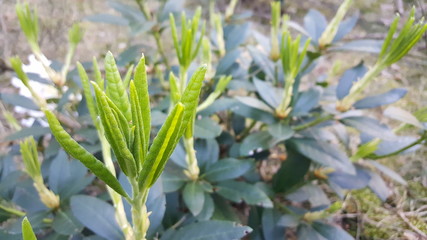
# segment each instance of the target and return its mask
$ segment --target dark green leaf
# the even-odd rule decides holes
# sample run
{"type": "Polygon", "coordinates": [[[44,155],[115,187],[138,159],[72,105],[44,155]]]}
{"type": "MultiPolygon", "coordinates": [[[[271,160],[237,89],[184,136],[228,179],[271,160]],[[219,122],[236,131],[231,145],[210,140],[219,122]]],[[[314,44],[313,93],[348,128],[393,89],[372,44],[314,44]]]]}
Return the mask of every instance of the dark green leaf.
{"type": "Polygon", "coordinates": [[[400,121],[407,124],[412,125],[418,128],[423,129],[424,129],[424,127],[418,119],[411,113],[403,109],[396,107],[392,106],[388,106],[383,112],[384,116],[400,121]]]}
{"type": "Polygon", "coordinates": [[[380,53],[383,42],[384,41],[378,40],[367,39],[363,39],[361,40],[356,40],[345,43],[339,46],[333,47],[330,48],[331,51],[356,51],[361,52],[376,53],[380,53]]]}
{"type": "Polygon", "coordinates": [[[195,141],[195,145],[196,155],[199,167],[203,169],[209,169],[212,164],[218,161],[220,150],[219,146],[216,140],[217,139],[199,139],[195,141]]]}
{"type": "Polygon", "coordinates": [[[205,193],[203,188],[200,183],[195,181],[190,181],[192,182],[187,183],[183,191],[183,199],[186,205],[194,216],[196,216],[201,213],[203,209],[205,198],[205,193]]]}
{"type": "Polygon", "coordinates": [[[286,124],[282,123],[276,123],[269,126],[268,131],[274,138],[275,142],[280,142],[288,139],[292,137],[294,133],[294,132],[290,126],[286,124]]]}
{"type": "Polygon", "coordinates": [[[302,216],[295,215],[291,214],[287,214],[280,217],[277,222],[278,225],[288,227],[294,227],[298,226],[301,220],[302,216]]]}
{"type": "Polygon", "coordinates": [[[345,172],[337,171],[329,174],[328,176],[328,180],[333,183],[344,189],[359,189],[363,188],[367,186],[369,182],[371,177],[370,176],[364,169],[360,167],[356,167],[356,173],[355,175],[346,173],[345,172]]]}
{"type": "Polygon", "coordinates": [[[197,219],[201,221],[205,220],[209,220],[212,216],[214,212],[215,208],[215,206],[212,198],[209,193],[205,193],[204,205],[203,206],[202,210],[196,217],[197,219]]]}
{"type": "Polygon", "coordinates": [[[49,176],[48,180],[50,189],[59,195],[62,200],[66,199],[79,192],[92,182],[93,178],[93,175],[88,175],[87,170],[81,163],[75,160],[70,161],[64,151],[60,150],[57,156],[53,160],[50,166],[49,171],[49,176]]]}
{"type": "Polygon", "coordinates": [[[355,109],[360,109],[373,108],[393,103],[397,101],[405,96],[407,92],[407,90],[403,88],[395,88],[385,93],[364,98],[358,101],[353,105],[355,109]]]}
{"type": "Polygon", "coordinates": [[[39,110],[39,108],[31,99],[26,97],[22,95],[7,93],[0,93],[0,98],[4,103],[9,104],[15,106],[19,106],[27,109],[34,110],[39,110]]]}
{"type": "Polygon", "coordinates": [[[262,131],[260,132],[252,133],[244,139],[240,147],[240,154],[243,156],[254,155],[254,153],[260,152],[273,146],[275,142],[273,137],[270,135],[268,131],[262,131]]]}
{"type": "Polygon", "coordinates": [[[254,166],[254,162],[251,160],[241,160],[230,158],[220,160],[209,167],[207,172],[202,176],[211,182],[215,182],[233,179],[239,177],[244,174],[248,171],[254,166]]]}
{"type": "Polygon", "coordinates": [[[162,175],[163,190],[166,193],[177,191],[179,189],[188,181],[188,177],[184,176],[183,169],[174,167],[166,167],[162,175]]]}
{"type": "Polygon", "coordinates": [[[310,204],[311,208],[315,208],[319,207],[323,208],[329,206],[331,202],[330,201],[328,197],[324,191],[320,186],[315,185],[311,183],[309,183],[299,188],[295,191],[291,193],[286,195],[286,198],[292,201],[296,202],[300,202],[309,201],[311,205],[310,204]]]}
{"type": "Polygon", "coordinates": [[[224,29],[225,46],[227,51],[228,52],[236,48],[245,42],[251,31],[250,25],[251,26],[250,22],[247,22],[241,25],[227,25],[224,29]]]}
{"type": "Polygon", "coordinates": [[[256,98],[252,97],[244,97],[238,96],[236,97],[235,97],[238,101],[252,108],[271,113],[273,113],[273,112],[272,108],[268,106],[268,105],[256,98]]]}
{"type": "Polygon", "coordinates": [[[231,68],[233,64],[241,54],[241,50],[239,49],[235,49],[231,51],[227,51],[227,53],[218,63],[216,70],[216,74],[217,76],[224,75],[228,75],[229,71],[230,73],[230,68],[231,68]]]}
{"type": "Polygon", "coordinates": [[[194,132],[194,137],[198,138],[207,139],[211,139],[219,136],[220,135],[222,130],[220,126],[216,122],[209,118],[206,117],[195,121],[194,132]]]}
{"type": "Polygon", "coordinates": [[[230,181],[225,181],[221,182],[217,185],[217,193],[225,198],[235,202],[239,203],[243,201],[251,205],[255,205],[262,206],[270,209],[273,205],[271,201],[267,195],[261,190],[257,187],[253,185],[244,182],[230,181]]]}
{"type": "Polygon", "coordinates": [[[312,139],[302,138],[300,139],[294,138],[287,141],[287,146],[294,149],[300,153],[313,161],[325,166],[331,167],[351,174],[355,173],[355,169],[346,154],[339,149],[334,145],[326,142],[318,141],[312,139]]]}
{"type": "Polygon", "coordinates": [[[248,106],[240,102],[237,102],[230,110],[239,115],[249,118],[259,121],[269,124],[276,122],[276,119],[271,113],[254,108],[248,106]]]}
{"type": "Polygon", "coordinates": [[[240,239],[250,233],[252,229],[248,227],[239,225],[233,222],[212,220],[210,221],[203,221],[191,224],[183,227],[178,230],[168,238],[163,240],[202,240],[215,240],[236,239],[240,239]]]}
{"type": "Polygon", "coordinates": [[[286,192],[290,190],[299,183],[303,181],[305,175],[308,171],[311,161],[303,155],[300,154],[291,148],[287,148],[287,153],[288,155],[286,159],[281,165],[281,167],[274,177],[273,180],[273,187],[276,192],[286,192]]]}
{"type": "Polygon", "coordinates": [[[395,181],[403,185],[407,185],[407,183],[399,174],[387,167],[383,165],[376,161],[370,161],[368,162],[375,166],[375,168],[376,168],[385,175],[395,181]]]}
{"type": "Polygon", "coordinates": [[[32,137],[37,138],[46,134],[50,133],[50,129],[48,127],[34,126],[33,127],[25,128],[22,129],[16,132],[9,135],[5,138],[5,140],[10,141],[12,141],[24,138],[30,136],[34,136],[32,137]]]}
{"type": "Polygon", "coordinates": [[[324,223],[318,221],[313,223],[312,226],[316,231],[324,237],[329,240],[353,240],[354,238],[348,233],[343,229],[341,227],[328,224],[324,223]]]}
{"type": "Polygon", "coordinates": [[[159,229],[162,224],[162,221],[165,214],[166,208],[166,197],[163,190],[163,185],[161,179],[155,183],[150,189],[146,204],[147,208],[147,211],[152,213],[149,216],[150,224],[149,229],[147,234],[149,236],[155,233],[159,229]]]}
{"type": "Polygon", "coordinates": [[[358,20],[359,16],[359,14],[357,13],[352,16],[348,18],[341,22],[339,26],[335,36],[333,40],[333,42],[339,41],[340,40],[346,35],[352,31],[358,20]]]}
{"type": "Polygon", "coordinates": [[[264,81],[259,80],[255,78],[253,81],[258,93],[262,98],[265,102],[266,102],[273,108],[277,108],[280,104],[282,98],[283,90],[284,89],[275,88],[271,83],[264,81]]]}
{"type": "Polygon", "coordinates": [[[308,225],[304,223],[304,224],[299,225],[297,231],[297,238],[300,239],[321,240],[330,240],[326,238],[325,238],[319,233],[309,225],[308,225]]]}
{"type": "MultiPolygon", "coordinates": [[[[397,138],[392,141],[382,140],[379,144],[377,149],[375,152],[376,155],[384,155],[392,153],[402,148],[407,146],[417,140],[417,138],[412,136],[398,136],[397,138]]],[[[419,144],[408,149],[400,154],[404,154],[412,152],[416,150],[421,146],[419,144]]],[[[367,137],[364,133],[362,136],[367,139],[363,139],[363,144],[366,140],[370,139],[371,141],[372,137],[367,137]]]]}
{"type": "Polygon", "coordinates": [[[308,90],[301,93],[300,94],[297,98],[294,106],[292,112],[291,111],[292,116],[302,116],[307,114],[311,110],[317,106],[318,106],[320,100],[321,94],[320,90],[319,90],[315,88],[312,88],[308,90]]]}
{"type": "Polygon", "coordinates": [[[52,227],[55,231],[56,232],[63,235],[70,235],[78,233],[83,229],[83,225],[70,213],[72,212],[64,212],[60,210],[56,214],[54,219],[52,223],[52,227]]]}
{"type": "Polygon", "coordinates": [[[165,121],[167,117],[168,116],[164,113],[160,111],[155,111],[151,112],[151,125],[155,127],[161,126],[165,121]]]}
{"type": "Polygon", "coordinates": [[[86,227],[98,235],[107,239],[112,240],[123,239],[123,234],[115,219],[115,212],[113,206],[97,198],[89,196],[81,195],[76,195],[71,198],[70,204],[73,215],[86,227]]]}
{"type": "Polygon", "coordinates": [[[349,117],[341,119],[340,121],[344,124],[348,126],[355,128],[360,131],[373,137],[375,137],[386,140],[394,140],[396,139],[396,135],[387,126],[372,118],[361,116],[359,117],[349,117]]]}
{"type": "Polygon", "coordinates": [[[278,224],[278,222],[281,217],[281,216],[280,212],[273,209],[264,209],[262,213],[262,230],[264,238],[265,239],[283,239],[285,236],[285,227],[282,227],[284,226],[278,224]]]}
{"type": "Polygon", "coordinates": [[[368,185],[371,190],[383,201],[386,201],[387,199],[392,193],[391,189],[390,189],[381,177],[381,176],[374,172],[367,170],[366,170],[369,174],[371,178],[368,185]]]}
{"type": "Polygon", "coordinates": [[[310,9],[306,16],[304,18],[304,27],[307,32],[308,32],[310,39],[311,37],[311,42],[317,44],[318,40],[324,31],[327,25],[327,23],[326,19],[323,14],[322,15],[319,11],[312,9],[310,9]]]}
{"type": "Polygon", "coordinates": [[[354,83],[355,83],[364,76],[367,71],[367,69],[364,65],[362,60],[358,65],[355,66],[350,69],[346,70],[340,79],[338,85],[336,89],[336,94],[337,98],[341,100],[342,99],[349,94],[350,90],[354,83]]]}
{"type": "MultiPolygon", "coordinates": [[[[248,46],[248,49],[251,56],[255,64],[266,74],[270,81],[275,81],[274,64],[265,53],[261,52],[259,49],[253,46],[248,46]]],[[[276,107],[278,106],[274,106],[272,107],[276,107]]]]}

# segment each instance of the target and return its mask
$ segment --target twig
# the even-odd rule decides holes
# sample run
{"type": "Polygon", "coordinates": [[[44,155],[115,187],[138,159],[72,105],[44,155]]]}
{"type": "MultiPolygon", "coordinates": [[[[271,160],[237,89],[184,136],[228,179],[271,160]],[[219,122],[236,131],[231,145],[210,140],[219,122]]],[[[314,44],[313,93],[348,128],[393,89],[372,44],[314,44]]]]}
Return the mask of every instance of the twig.
{"type": "Polygon", "coordinates": [[[402,213],[404,212],[398,212],[398,214],[403,221],[413,230],[424,239],[427,239],[427,235],[424,233],[410,222],[408,218],[406,218],[406,216],[402,213]]]}
{"type": "Polygon", "coordinates": [[[292,128],[293,130],[298,131],[302,130],[306,128],[311,127],[326,121],[333,119],[334,116],[332,115],[327,115],[318,118],[310,122],[303,124],[298,125],[292,128]]]}

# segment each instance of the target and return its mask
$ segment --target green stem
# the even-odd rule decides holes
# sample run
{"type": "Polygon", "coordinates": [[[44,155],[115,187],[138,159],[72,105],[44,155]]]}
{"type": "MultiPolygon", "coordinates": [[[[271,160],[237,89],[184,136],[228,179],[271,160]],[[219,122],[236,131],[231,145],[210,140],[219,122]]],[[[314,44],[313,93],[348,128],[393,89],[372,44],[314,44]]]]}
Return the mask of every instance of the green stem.
{"type": "Polygon", "coordinates": [[[160,33],[158,31],[154,31],[153,34],[153,35],[155,39],[158,51],[163,59],[164,63],[165,64],[167,69],[170,69],[170,65],[167,57],[164,50],[163,44],[161,40],[160,33]]]}
{"type": "MultiPolygon", "coordinates": [[[[194,112],[193,118],[190,122],[184,135],[184,146],[186,153],[186,160],[188,167],[184,172],[189,178],[193,180],[197,180],[199,176],[200,170],[198,166],[198,160],[197,162],[196,152],[194,148],[194,141],[193,132],[196,114],[196,112],[194,112]]],[[[183,66],[180,66],[180,92],[182,97],[185,90],[187,83],[187,68],[183,66]]]]}
{"type": "Polygon", "coordinates": [[[274,65],[274,85],[277,86],[279,82],[279,77],[278,74],[279,76],[278,68],[279,70],[278,66],[279,62],[275,62],[274,65]]]}
{"type": "Polygon", "coordinates": [[[298,131],[303,130],[307,128],[312,127],[323,122],[333,119],[334,116],[332,115],[325,115],[327,116],[320,117],[310,122],[304,124],[298,125],[292,128],[294,131],[298,131]]]}
{"type": "MultiPolygon", "coordinates": [[[[19,217],[23,217],[26,216],[26,213],[22,211],[9,207],[5,206],[1,204],[0,205],[0,209],[1,209],[7,212],[17,216],[19,217]]],[[[54,221],[51,219],[47,218],[43,218],[42,221],[44,223],[51,223],[54,221]]]]}
{"type": "Polygon", "coordinates": [[[294,87],[295,79],[293,75],[289,73],[285,80],[284,92],[283,95],[282,100],[280,104],[276,109],[276,113],[278,117],[282,119],[286,118],[289,114],[291,110],[290,104],[291,104],[293,89],[293,85],[294,87]]]}
{"type": "Polygon", "coordinates": [[[251,122],[249,126],[243,130],[239,136],[237,136],[237,139],[243,139],[248,135],[249,135],[250,132],[256,124],[258,122],[254,120],[251,120],[251,122]]]}
{"type": "Polygon", "coordinates": [[[351,87],[350,92],[346,97],[339,102],[338,101],[337,109],[341,111],[347,111],[351,107],[354,102],[358,100],[359,96],[361,93],[368,85],[384,68],[382,64],[377,64],[367,72],[363,77],[363,78],[358,81],[351,87]]]}
{"type": "Polygon", "coordinates": [[[143,14],[146,19],[147,20],[151,20],[151,14],[150,16],[149,11],[144,1],[145,0],[136,0],[136,2],[140,10],[143,14]]]}
{"type": "Polygon", "coordinates": [[[383,155],[376,155],[368,156],[368,158],[376,160],[376,159],[380,159],[393,156],[401,153],[423,142],[427,137],[427,132],[424,132],[422,136],[419,139],[404,147],[391,153],[383,155]]]}
{"type": "Polygon", "coordinates": [[[69,46],[66,57],[64,63],[64,65],[61,70],[61,80],[64,84],[66,81],[67,74],[71,63],[71,61],[75,51],[76,47],[74,44],[73,46],[69,46]]]}
{"type": "Polygon", "coordinates": [[[198,166],[196,155],[196,151],[194,149],[194,139],[192,136],[188,138],[184,136],[184,145],[186,153],[186,160],[188,167],[184,172],[189,178],[193,180],[197,180],[199,176],[200,170],[198,166]]]}
{"type": "Polygon", "coordinates": [[[187,70],[185,67],[181,66],[180,65],[180,70],[179,75],[180,73],[180,80],[179,78],[180,84],[180,88],[181,96],[184,92],[187,84],[187,79],[188,75],[187,70]]]}
{"type": "MultiPolygon", "coordinates": [[[[125,240],[134,240],[134,235],[133,230],[130,224],[127,219],[121,195],[114,191],[114,190],[107,186],[107,190],[112,200],[115,211],[115,217],[117,221],[125,236],[125,240]]],[[[114,164],[112,160],[111,153],[111,149],[109,144],[103,133],[102,125],[98,124],[94,124],[96,125],[98,130],[98,135],[101,143],[103,159],[104,162],[109,171],[115,176],[115,169],[114,164]]],[[[131,202],[131,199],[127,199],[127,201],[131,202]]]]}
{"type": "Polygon", "coordinates": [[[129,179],[131,183],[133,192],[133,198],[131,202],[131,208],[133,225],[133,229],[135,240],[145,240],[146,236],[149,226],[150,222],[149,221],[147,209],[145,204],[147,199],[149,190],[145,189],[140,190],[137,179],[129,179]]]}

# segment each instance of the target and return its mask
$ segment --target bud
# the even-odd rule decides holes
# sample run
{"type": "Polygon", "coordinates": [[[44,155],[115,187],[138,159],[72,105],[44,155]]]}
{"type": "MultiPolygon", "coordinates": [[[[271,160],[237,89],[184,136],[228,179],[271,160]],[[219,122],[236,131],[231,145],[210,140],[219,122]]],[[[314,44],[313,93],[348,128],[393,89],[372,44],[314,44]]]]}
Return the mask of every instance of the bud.
{"type": "Polygon", "coordinates": [[[331,44],[338,30],[340,24],[352,3],[352,0],[345,0],[340,6],[336,14],[324,31],[319,39],[319,48],[322,49],[328,45],[331,44]]]}

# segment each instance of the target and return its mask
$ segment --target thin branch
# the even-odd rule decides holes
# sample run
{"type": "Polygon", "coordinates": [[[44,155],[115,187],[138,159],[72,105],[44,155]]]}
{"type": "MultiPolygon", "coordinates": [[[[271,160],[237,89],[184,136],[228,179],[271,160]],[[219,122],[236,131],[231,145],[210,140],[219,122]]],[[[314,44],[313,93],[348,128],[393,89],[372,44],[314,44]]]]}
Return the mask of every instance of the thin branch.
{"type": "Polygon", "coordinates": [[[422,231],[419,229],[408,220],[410,219],[406,218],[406,216],[402,213],[404,212],[398,212],[399,217],[413,230],[419,235],[423,238],[421,239],[427,239],[427,235],[422,231]]]}

